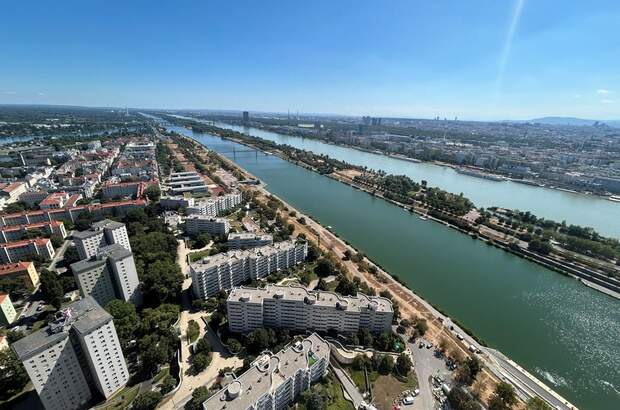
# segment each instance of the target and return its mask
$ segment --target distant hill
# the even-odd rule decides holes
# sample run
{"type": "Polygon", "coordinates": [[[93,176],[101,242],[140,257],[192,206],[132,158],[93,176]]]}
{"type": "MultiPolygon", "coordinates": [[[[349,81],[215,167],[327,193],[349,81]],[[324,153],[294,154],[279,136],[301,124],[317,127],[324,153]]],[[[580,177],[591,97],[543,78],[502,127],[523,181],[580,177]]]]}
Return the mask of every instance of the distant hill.
{"type": "Polygon", "coordinates": [[[605,124],[612,127],[616,127],[620,128],[620,120],[600,120],[584,119],[572,117],[556,117],[551,116],[547,117],[536,118],[525,122],[553,125],[583,126],[591,126],[597,123],[600,124],[605,124]]]}

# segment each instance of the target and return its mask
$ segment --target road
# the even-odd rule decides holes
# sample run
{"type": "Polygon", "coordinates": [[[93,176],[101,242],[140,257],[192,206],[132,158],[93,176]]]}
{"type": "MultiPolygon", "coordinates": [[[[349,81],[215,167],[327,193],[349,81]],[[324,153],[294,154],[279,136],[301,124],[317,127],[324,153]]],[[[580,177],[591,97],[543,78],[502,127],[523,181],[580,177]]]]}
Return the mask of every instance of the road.
{"type": "Polygon", "coordinates": [[[446,367],[444,360],[440,357],[435,356],[435,349],[419,348],[419,344],[407,343],[413,359],[414,368],[418,381],[420,394],[414,398],[414,403],[409,407],[414,410],[425,410],[437,408],[437,403],[433,395],[432,386],[430,380],[431,376],[439,376],[446,380],[450,380],[452,377],[451,373],[446,367]]]}
{"type": "MultiPolygon", "coordinates": [[[[71,242],[70,240],[66,239],[63,243],[61,247],[55,251],[55,254],[48,267],[48,270],[53,271],[55,270],[57,262],[63,257],[66,250],[70,244],[71,242]]],[[[68,233],[67,232],[67,237],[71,236],[74,232],[72,231],[68,233]]]]}

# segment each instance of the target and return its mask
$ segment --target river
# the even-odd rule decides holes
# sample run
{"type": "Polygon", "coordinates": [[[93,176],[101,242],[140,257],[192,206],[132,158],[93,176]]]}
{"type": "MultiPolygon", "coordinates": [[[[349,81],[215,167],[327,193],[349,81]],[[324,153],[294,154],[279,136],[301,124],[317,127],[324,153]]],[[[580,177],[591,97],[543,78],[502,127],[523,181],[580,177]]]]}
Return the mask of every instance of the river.
{"type": "Polygon", "coordinates": [[[433,163],[418,163],[332,144],[309,138],[304,138],[266,131],[258,128],[239,126],[217,122],[216,126],[229,129],[321,154],[356,165],[366,166],[370,169],[383,170],[389,174],[406,175],[417,181],[426,180],[430,186],[435,186],[453,193],[462,193],[474,202],[476,206],[485,207],[496,206],[529,211],[538,216],[559,221],[565,220],[569,223],[592,227],[603,235],[620,238],[620,204],[597,196],[573,193],[558,190],[527,185],[510,181],[498,182],[461,174],[449,167],[437,165],[433,163]]]}
{"type": "Polygon", "coordinates": [[[574,280],[468,237],[437,223],[426,221],[382,200],[278,158],[208,134],[194,133],[182,127],[168,126],[168,129],[193,137],[208,147],[228,157],[266,183],[269,190],[325,225],[331,225],[336,232],[387,270],[403,279],[411,289],[464,325],[491,346],[502,351],[582,409],[613,409],[620,403],[620,355],[618,351],[620,336],[620,312],[618,301],[582,285],[574,280]]]}

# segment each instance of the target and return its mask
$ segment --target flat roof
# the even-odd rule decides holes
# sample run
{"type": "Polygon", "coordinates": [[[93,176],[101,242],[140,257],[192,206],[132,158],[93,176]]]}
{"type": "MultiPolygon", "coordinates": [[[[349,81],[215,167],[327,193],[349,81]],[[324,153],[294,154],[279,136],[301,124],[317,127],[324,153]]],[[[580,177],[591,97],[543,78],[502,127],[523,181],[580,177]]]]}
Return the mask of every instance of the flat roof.
{"type": "Polygon", "coordinates": [[[248,370],[234,380],[227,386],[212,396],[203,403],[203,409],[208,410],[238,409],[243,410],[250,408],[260,398],[264,395],[271,392],[287,380],[293,377],[300,370],[309,368],[311,364],[323,358],[328,359],[329,355],[329,344],[315,333],[300,342],[295,343],[275,354],[265,354],[256,359],[248,370]]]}
{"type": "Polygon", "coordinates": [[[53,326],[48,325],[41,329],[28,335],[12,344],[12,348],[19,359],[23,361],[45,350],[68,337],[71,328],[82,334],[87,333],[96,328],[112,320],[112,316],[101,307],[90,295],[69,305],[60,312],[69,312],[71,318],[66,321],[67,326],[53,326]]]}
{"type": "Polygon", "coordinates": [[[289,240],[246,250],[234,250],[203,258],[190,264],[193,269],[202,270],[228,262],[251,257],[257,257],[263,255],[269,255],[277,252],[280,250],[292,248],[297,244],[294,240],[289,240]]]}
{"type": "Polygon", "coordinates": [[[393,304],[389,299],[382,297],[374,296],[370,296],[360,293],[355,296],[343,296],[334,292],[309,290],[303,286],[289,285],[291,286],[268,285],[264,288],[235,287],[231,290],[227,301],[241,301],[261,303],[266,299],[280,298],[286,300],[293,300],[301,302],[310,302],[317,306],[336,307],[344,311],[360,311],[369,309],[382,312],[393,312],[393,304]]]}

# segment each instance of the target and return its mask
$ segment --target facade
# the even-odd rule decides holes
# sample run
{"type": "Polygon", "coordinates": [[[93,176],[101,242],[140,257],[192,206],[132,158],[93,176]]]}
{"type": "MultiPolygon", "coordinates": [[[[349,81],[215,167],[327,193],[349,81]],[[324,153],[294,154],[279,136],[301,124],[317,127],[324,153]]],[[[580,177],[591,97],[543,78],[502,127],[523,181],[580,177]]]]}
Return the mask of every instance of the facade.
{"type": "Polygon", "coordinates": [[[34,257],[41,257],[45,259],[50,260],[54,257],[55,253],[54,249],[49,238],[38,238],[37,239],[33,239],[4,243],[0,244],[0,262],[6,264],[15,263],[22,260],[34,257]]]}
{"type": "Polygon", "coordinates": [[[208,187],[201,175],[195,172],[176,172],[170,174],[167,184],[174,195],[186,192],[201,192],[208,191],[208,187]]]}
{"type": "Polygon", "coordinates": [[[312,334],[308,337],[295,343],[275,354],[268,353],[264,354],[255,360],[247,371],[234,380],[227,386],[212,396],[203,403],[203,410],[251,410],[282,409],[286,408],[304,391],[310,388],[311,384],[317,382],[326,374],[330,355],[330,349],[328,343],[316,334],[312,334]]]}
{"type": "Polygon", "coordinates": [[[141,304],[141,294],[139,288],[139,280],[132,253],[119,244],[113,244],[98,249],[96,255],[72,264],[71,268],[81,293],[84,297],[91,296],[102,306],[106,306],[113,298],[131,302],[137,305],[141,304]]]}
{"type": "Polygon", "coordinates": [[[3,187],[0,191],[0,197],[4,198],[6,204],[17,202],[22,194],[24,194],[27,190],[27,184],[23,182],[14,182],[3,187]]]}
{"type": "Polygon", "coordinates": [[[19,240],[29,231],[37,230],[49,235],[57,235],[64,239],[67,235],[66,230],[62,221],[51,221],[47,222],[43,222],[25,225],[19,225],[0,227],[0,243],[5,243],[19,240]]]}
{"type": "Polygon", "coordinates": [[[107,219],[93,223],[89,230],[77,232],[73,234],[73,239],[81,259],[87,259],[97,254],[98,249],[106,245],[119,244],[131,252],[131,248],[126,228],[124,224],[107,219]]]}
{"type": "Polygon", "coordinates": [[[64,207],[69,199],[69,194],[66,192],[55,192],[50,194],[39,203],[39,207],[43,210],[54,209],[59,209],[64,207]]]}
{"type": "Polygon", "coordinates": [[[231,233],[228,235],[227,242],[228,249],[233,250],[241,250],[254,248],[269,245],[273,243],[273,239],[272,235],[266,234],[259,234],[248,232],[242,233],[231,233]]]}
{"type": "Polygon", "coordinates": [[[95,394],[108,398],[126,385],[129,375],[111,315],[101,308],[93,298],[87,297],[71,304],[57,314],[56,319],[47,326],[13,343],[12,347],[17,356],[22,362],[46,410],[70,410],[86,407],[95,394]]]}
{"type": "Polygon", "coordinates": [[[207,233],[211,235],[227,235],[231,227],[227,218],[215,218],[203,215],[190,215],[184,219],[185,223],[185,230],[187,234],[192,235],[207,233]]]}
{"type": "Polygon", "coordinates": [[[168,196],[164,197],[161,197],[159,202],[160,206],[164,209],[171,210],[175,210],[181,208],[188,208],[194,206],[194,198],[190,197],[187,198],[183,196],[168,196]]]}
{"type": "Polygon", "coordinates": [[[15,263],[0,265],[0,282],[11,281],[21,281],[24,287],[32,291],[40,282],[38,273],[33,262],[18,262],[15,263]]]}
{"type": "Polygon", "coordinates": [[[210,198],[195,203],[191,206],[187,207],[187,214],[189,215],[196,214],[214,217],[225,211],[226,211],[242,203],[242,196],[239,192],[210,198]]]}
{"type": "Polygon", "coordinates": [[[101,190],[103,199],[122,198],[141,198],[146,190],[150,185],[157,184],[156,180],[147,182],[141,181],[136,182],[104,183],[101,190]]]}
{"type": "Polygon", "coordinates": [[[12,323],[15,319],[17,315],[16,310],[15,310],[9,295],[5,293],[0,293],[0,326],[7,326],[12,323]]]}
{"type": "Polygon", "coordinates": [[[195,296],[204,299],[216,295],[221,289],[228,290],[252,279],[261,279],[274,272],[294,266],[304,261],[307,255],[308,246],[306,242],[300,241],[296,242],[291,240],[249,250],[241,251],[232,251],[212,256],[190,264],[190,274],[192,278],[192,288],[195,296]]]}
{"type": "Polygon", "coordinates": [[[323,332],[334,330],[340,333],[355,333],[364,328],[373,333],[379,333],[390,330],[394,314],[392,302],[388,299],[360,294],[353,296],[343,296],[327,291],[312,291],[300,286],[283,286],[269,285],[264,288],[250,288],[238,287],[232,289],[227,301],[228,318],[230,330],[234,332],[246,333],[261,327],[301,330],[313,330],[323,332]]]}

